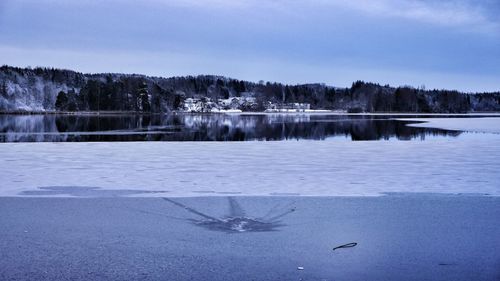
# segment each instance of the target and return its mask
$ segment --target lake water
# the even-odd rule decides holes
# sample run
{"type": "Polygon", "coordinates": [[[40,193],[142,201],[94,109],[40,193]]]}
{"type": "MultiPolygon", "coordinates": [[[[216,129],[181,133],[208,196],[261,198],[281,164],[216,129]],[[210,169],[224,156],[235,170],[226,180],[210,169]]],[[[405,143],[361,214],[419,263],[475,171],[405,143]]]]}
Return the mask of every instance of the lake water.
{"type": "Polygon", "coordinates": [[[406,124],[418,122],[394,120],[397,118],[410,118],[423,116],[373,115],[273,115],[260,114],[252,115],[198,114],[172,114],[168,115],[77,115],[0,115],[0,142],[77,142],[110,141],[240,141],[263,140],[271,141],[290,140],[370,140],[423,140],[436,137],[455,138],[461,135],[461,131],[455,131],[439,129],[410,127],[406,124]]]}

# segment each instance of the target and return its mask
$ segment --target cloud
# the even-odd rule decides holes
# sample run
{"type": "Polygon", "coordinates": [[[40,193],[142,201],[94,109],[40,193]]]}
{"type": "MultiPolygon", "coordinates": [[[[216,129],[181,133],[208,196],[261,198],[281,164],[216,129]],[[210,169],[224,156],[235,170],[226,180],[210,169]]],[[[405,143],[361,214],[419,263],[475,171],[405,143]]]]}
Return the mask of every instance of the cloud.
{"type": "Polygon", "coordinates": [[[299,16],[305,9],[310,10],[322,10],[333,7],[354,10],[370,16],[388,18],[398,18],[422,23],[431,24],[447,27],[458,28],[468,31],[488,33],[500,33],[500,22],[496,19],[488,15],[488,1],[456,0],[276,0],[272,1],[264,0],[206,0],[202,1],[196,0],[148,0],[154,2],[169,5],[179,6],[202,9],[220,9],[239,10],[243,9],[258,10],[268,10],[299,16]]]}
{"type": "MultiPolygon", "coordinates": [[[[500,32],[500,20],[497,16],[500,11],[500,5],[494,3],[498,0],[484,0],[480,1],[468,0],[271,0],[151,0],[145,0],[140,2],[155,5],[160,5],[192,9],[241,11],[250,13],[255,12],[280,13],[299,16],[303,14],[307,16],[307,11],[323,11],[330,8],[338,8],[354,10],[370,16],[390,18],[399,18],[418,22],[450,27],[457,27],[479,31],[493,31],[500,32]],[[490,11],[492,7],[496,11],[490,11]]],[[[84,0],[76,2],[61,0],[17,0],[22,3],[41,3],[75,5],[92,5],[109,3],[120,4],[137,4],[136,0],[84,0]]],[[[0,4],[4,1],[8,2],[13,0],[1,0],[0,4]]]]}
{"type": "Polygon", "coordinates": [[[389,17],[395,17],[418,21],[420,22],[452,27],[462,27],[484,31],[498,30],[499,23],[488,17],[484,6],[467,1],[447,0],[442,1],[416,0],[359,0],[355,1],[343,0],[323,0],[321,3],[342,6],[348,8],[357,10],[374,16],[389,17]]]}

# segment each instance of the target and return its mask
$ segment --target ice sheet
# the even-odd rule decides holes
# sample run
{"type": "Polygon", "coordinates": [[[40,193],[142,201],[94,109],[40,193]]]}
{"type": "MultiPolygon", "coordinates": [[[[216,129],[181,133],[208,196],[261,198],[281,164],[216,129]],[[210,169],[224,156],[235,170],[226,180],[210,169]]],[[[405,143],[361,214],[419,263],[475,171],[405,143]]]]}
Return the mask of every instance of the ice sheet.
{"type": "Polygon", "coordinates": [[[451,130],[455,130],[475,132],[493,133],[500,134],[500,118],[496,117],[484,117],[480,118],[402,118],[397,120],[410,121],[414,121],[423,122],[425,123],[410,124],[409,126],[419,127],[436,128],[451,130]]]}
{"type": "Polygon", "coordinates": [[[379,195],[386,192],[484,193],[499,196],[500,189],[500,136],[492,135],[486,138],[481,137],[415,142],[323,142],[313,141],[281,142],[143,142],[119,143],[0,143],[0,196],[18,196],[24,191],[36,190],[40,187],[96,187],[109,190],[147,190],[146,196],[264,195],[286,194],[320,196],[364,196],[379,195]],[[169,193],[154,193],[154,191],[166,191],[169,193]]]}

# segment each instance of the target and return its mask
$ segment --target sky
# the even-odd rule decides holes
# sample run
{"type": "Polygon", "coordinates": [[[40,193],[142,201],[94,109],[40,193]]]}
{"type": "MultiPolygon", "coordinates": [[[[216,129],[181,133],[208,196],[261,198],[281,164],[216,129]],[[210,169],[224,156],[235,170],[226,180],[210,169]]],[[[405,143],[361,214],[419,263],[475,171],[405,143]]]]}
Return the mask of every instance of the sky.
{"type": "Polygon", "coordinates": [[[350,86],[353,81],[361,80],[396,86],[407,85],[432,89],[455,89],[468,92],[500,90],[500,0],[246,0],[82,0],[78,1],[58,0],[0,0],[0,65],[57,67],[92,73],[108,72],[135,73],[166,77],[205,74],[212,74],[253,81],[274,81],[292,84],[301,83],[321,83],[341,87],[350,86]]]}

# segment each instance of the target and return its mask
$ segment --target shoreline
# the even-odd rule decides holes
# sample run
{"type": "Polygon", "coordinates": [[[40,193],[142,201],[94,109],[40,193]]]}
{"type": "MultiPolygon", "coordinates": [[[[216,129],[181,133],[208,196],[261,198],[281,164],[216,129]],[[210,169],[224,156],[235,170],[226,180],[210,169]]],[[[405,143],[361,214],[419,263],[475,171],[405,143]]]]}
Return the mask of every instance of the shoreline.
{"type": "Polygon", "coordinates": [[[341,111],[319,110],[315,111],[280,112],[201,112],[191,112],[177,111],[152,113],[132,111],[90,111],[72,112],[50,111],[0,111],[0,115],[63,115],[86,116],[99,116],[101,115],[106,116],[139,115],[147,116],[145,115],[169,115],[173,114],[202,115],[339,115],[362,116],[500,116],[500,112],[481,112],[459,113],[429,113],[407,112],[374,112],[352,113],[341,111]]]}

